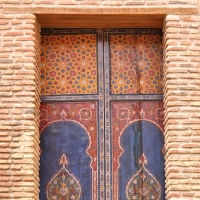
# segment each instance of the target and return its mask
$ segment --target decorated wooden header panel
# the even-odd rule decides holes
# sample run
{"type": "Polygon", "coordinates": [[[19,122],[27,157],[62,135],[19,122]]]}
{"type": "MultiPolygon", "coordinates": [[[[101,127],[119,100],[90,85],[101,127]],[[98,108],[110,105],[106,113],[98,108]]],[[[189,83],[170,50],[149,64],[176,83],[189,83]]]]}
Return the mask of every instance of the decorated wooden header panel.
{"type": "Polygon", "coordinates": [[[97,94],[97,38],[96,34],[72,34],[68,35],[42,36],[41,41],[42,50],[41,59],[42,64],[41,67],[41,91],[42,95],[48,95],[71,94],[97,94]]]}
{"type": "Polygon", "coordinates": [[[109,34],[110,50],[110,57],[111,79],[111,94],[163,94],[163,85],[162,81],[163,77],[162,40],[162,35],[160,34],[109,34]]]}

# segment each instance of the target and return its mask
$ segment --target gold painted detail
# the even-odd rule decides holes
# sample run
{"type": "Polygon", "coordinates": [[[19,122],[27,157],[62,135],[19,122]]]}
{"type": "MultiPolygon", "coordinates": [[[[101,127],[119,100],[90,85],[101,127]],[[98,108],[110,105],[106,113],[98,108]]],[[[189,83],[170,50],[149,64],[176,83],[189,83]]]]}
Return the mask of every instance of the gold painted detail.
{"type": "Polygon", "coordinates": [[[59,164],[63,166],[62,167],[60,171],[53,177],[47,185],[47,199],[50,200],[64,200],[62,199],[69,200],[79,200],[80,198],[81,192],[81,188],[80,184],[73,174],[72,174],[66,169],[66,165],[68,164],[67,158],[65,154],[64,153],[61,157],[60,162],[59,164]]]}
{"type": "Polygon", "coordinates": [[[146,169],[144,165],[147,164],[147,160],[144,154],[145,153],[143,153],[139,160],[139,164],[142,164],[142,166],[137,173],[133,175],[133,176],[128,183],[126,187],[126,196],[128,200],[134,200],[132,199],[143,200],[158,200],[160,199],[161,191],[161,187],[159,183],[153,175],[146,169]]]}

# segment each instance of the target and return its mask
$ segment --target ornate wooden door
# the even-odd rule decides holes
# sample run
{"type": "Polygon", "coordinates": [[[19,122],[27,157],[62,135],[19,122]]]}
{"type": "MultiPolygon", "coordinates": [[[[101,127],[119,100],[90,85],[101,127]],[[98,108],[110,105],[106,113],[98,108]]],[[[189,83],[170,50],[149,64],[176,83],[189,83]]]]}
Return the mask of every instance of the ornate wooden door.
{"type": "Polygon", "coordinates": [[[164,144],[163,129],[162,77],[162,48],[161,44],[162,36],[160,30],[134,29],[83,29],[72,30],[68,29],[42,29],[42,55],[41,86],[42,94],[40,130],[41,137],[40,200],[51,199],[102,200],[157,199],[164,200],[164,163],[163,148],[164,144]]]}

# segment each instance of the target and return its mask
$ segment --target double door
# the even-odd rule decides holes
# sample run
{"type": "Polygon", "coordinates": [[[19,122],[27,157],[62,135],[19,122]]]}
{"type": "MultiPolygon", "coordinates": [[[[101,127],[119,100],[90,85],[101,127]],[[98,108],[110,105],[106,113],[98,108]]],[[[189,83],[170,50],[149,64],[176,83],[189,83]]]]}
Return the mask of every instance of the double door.
{"type": "Polygon", "coordinates": [[[162,83],[162,34],[160,30],[155,29],[42,29],[41,78],[41,89],[42,95],[40,127],[41,150],[40,165],[40,200],[50,199],[103,200],[164,199],[164,149],[163,122],[162,83]]]}

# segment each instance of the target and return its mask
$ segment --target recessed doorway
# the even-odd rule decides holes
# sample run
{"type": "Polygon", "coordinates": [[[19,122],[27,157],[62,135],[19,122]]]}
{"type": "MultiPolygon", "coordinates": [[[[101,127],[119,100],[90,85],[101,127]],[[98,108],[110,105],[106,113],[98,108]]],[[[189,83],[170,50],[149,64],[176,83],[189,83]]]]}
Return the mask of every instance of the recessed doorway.
{"type": "Polygon", "coordinates": [[[42,29],[42,55],[41,84],[42,94],[40,131],[41,135],[40,199],[56,199],[105,200],[144,199],[165,199],[164,192],[164,161],[163,148],[164,144],[163,127],[163,106],[162,99],[163,87],[162,83],[163,75],[162,69],[163,65],[162,54],[162,33],[160,29],[55,29],[42,29]]]}

